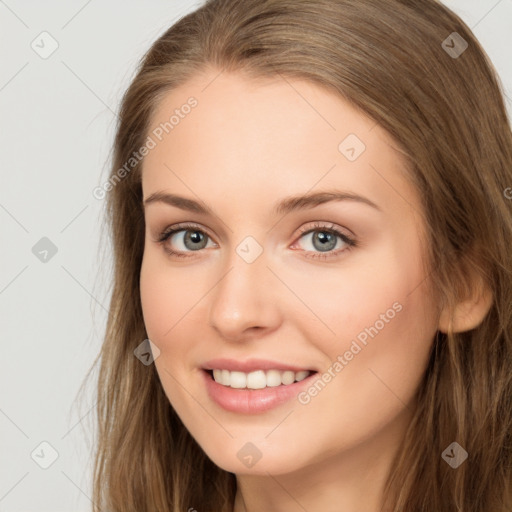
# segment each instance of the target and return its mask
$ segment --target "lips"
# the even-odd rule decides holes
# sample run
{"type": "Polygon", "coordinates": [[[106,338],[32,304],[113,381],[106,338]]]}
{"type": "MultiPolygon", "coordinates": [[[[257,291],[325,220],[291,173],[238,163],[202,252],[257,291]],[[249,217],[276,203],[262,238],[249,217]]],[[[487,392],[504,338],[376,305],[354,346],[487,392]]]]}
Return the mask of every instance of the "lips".
{"type": "Polygon", "coordinates": [[[201,366],[205,370],[212,370],[216,369],[242,372],[247,373],[259,370],[274,370],[300,372],[305,370],[313,372],[316,372],[317,370],[306,365],[302,366],[297,366],[284,363],[277,361],[260,359],[254,358],[243,361],[233,360],[235,359],[220,358],[207,361],[201,366]]]}
{"type": "Polygon", "coordinates": [[[212,370],[201,369],[201,376],[209,398],[218,406],[228,412],[242,414],[258,414],[263,413],[284,404],[297,397],[299,393],[312,383],[316,373],[305,378],[299,382],[295,382],[288,385],[281,385],[274,387],[266,387],[262,389],[237,389],[217,383],[211,374],[212,370]]]}

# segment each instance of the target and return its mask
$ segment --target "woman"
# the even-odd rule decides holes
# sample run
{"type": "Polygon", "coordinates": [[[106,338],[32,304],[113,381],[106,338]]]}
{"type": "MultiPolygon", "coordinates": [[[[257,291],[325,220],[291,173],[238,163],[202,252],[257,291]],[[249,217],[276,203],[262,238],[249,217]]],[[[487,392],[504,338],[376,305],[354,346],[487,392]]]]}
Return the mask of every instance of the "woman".
{"type": "Polygon", "coordinates": [[[451,11],[435,0],[211,0],[176,23],[150,47],[124,97],[120,113],[107,201],[114,255],[114,286],[101,359],[98,396],[99,436],[94,485],[95,511],[277,511],[318,510],[506,512],[512,509],[512,271],[511,238],[512,134],[495,69],[468,27],[451,11]]]}

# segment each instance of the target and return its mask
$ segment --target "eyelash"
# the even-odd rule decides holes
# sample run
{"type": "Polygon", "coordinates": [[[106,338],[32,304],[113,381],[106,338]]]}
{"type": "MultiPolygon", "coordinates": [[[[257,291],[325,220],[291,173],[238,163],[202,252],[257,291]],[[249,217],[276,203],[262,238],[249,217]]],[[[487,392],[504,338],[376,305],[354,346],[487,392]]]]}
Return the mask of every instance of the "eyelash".
{"type": "MultiPolygon", "coordinates": [[[[339,231],[334,224],[327,226],[317,223],[312,226],[309,226],[300,230],[297,240],[306,234],[317,231],[330,233],[339,237],[343,242],[347,244],[347,247],[334,251],[324,252],[314,252],[308,255],[307,253],[312,251],[304,251],[307,258],[324,260],[338,256],[341,253],[347,252],[358,246],[358,242],[354,239],[339,231]]],[[[207,232],[197,225],[189,223],[182,223],[167,228],[161,232],[156,240],[157,243],[162,245],[166,253],[173,257],[184,258],[191,257],[181,252],[175,251],[166,246],[165,243],[171,236],[180,231],[194,231],[202,233],[211,239],[207,232]]],[[[187,251],[190,252],[201,252],[199,251],[187,251]]]]}

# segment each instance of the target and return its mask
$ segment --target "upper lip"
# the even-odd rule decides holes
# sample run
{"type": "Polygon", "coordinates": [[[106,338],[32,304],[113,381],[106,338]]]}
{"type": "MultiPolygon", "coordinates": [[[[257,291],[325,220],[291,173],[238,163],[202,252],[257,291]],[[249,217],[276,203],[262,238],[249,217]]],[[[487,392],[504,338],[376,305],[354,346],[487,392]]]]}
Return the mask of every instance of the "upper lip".
{"type": "Polygon", "coordinates": [[[238,361],[233,359],[221,358],[217,358],[205,362],[202,367],[207,370],[219,369],[223,369],[231,371],[240,371],[246,373],[258,370],[269,370],[274,369],[284,371],[292,371],[297,372],[305,370],[312,371],[317,371],[304,366],[300,367],[283,363],[276,361],[253,358],[243,361],[238,361]]]}

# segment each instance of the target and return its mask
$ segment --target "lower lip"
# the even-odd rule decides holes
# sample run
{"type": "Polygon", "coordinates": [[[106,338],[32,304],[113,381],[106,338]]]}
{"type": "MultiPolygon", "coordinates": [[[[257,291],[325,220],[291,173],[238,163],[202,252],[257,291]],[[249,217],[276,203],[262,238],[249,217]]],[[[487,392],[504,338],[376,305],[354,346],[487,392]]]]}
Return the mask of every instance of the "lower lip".
{"type": "Polygon", "coordinates": [[[311,380],[315,377],[316,372],[301,381],[288,385],[283,385],[254,390],[246,389],[238,389],[225,386],[216,382],[207,371],[201,369],[206,385],[207,391],[211,399],[221,407],[226,410],[232,412],[248,414],[255,414],[267,411],[280,405],[297,396],[301,389],[310,384],[311,380]]]}

